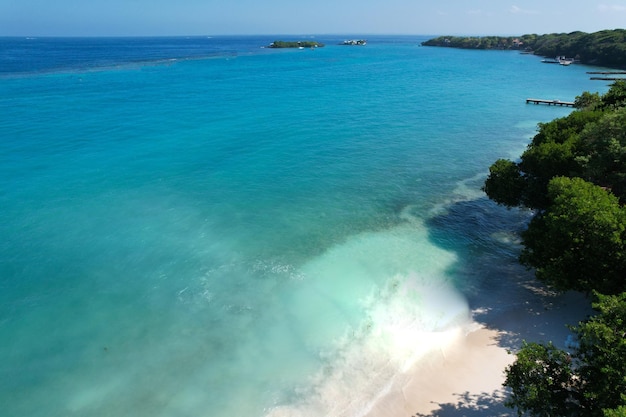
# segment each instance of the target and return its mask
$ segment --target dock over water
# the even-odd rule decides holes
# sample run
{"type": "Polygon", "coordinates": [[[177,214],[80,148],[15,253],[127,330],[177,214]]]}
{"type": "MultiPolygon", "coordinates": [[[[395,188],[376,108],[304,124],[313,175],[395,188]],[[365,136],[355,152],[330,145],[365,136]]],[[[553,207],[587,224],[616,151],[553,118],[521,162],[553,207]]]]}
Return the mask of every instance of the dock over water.
{"type": "Polygon", "coordinates": [[[558,100],[537,99],[533,98],[527,98],[525,103],[541,104],[545,104],[551,106],[551,105],[558,106],[574,107],[575,103],[574,102],[570,102],[558,100]]]}
{"type": "Polygon", "coordinates": [[[600,76],[590,77],[590,80],[614,81],[626,80],[626,71],[588,71],[587,74],[598,75],[602,75],[600,76]]]}
{"type": "Polygon", "coordinates": [[[626,75],[626,71],[588,71],[585,73],[589,74],[593,74],[610,75],[617,75],[621,74],[622,75],[626,75]]]}

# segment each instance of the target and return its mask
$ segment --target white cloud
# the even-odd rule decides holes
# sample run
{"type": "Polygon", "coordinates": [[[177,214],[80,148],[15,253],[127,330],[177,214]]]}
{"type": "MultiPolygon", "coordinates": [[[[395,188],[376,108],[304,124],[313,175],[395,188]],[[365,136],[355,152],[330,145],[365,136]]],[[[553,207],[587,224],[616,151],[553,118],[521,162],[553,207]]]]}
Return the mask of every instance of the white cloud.
{"type": "Polygon", "coordinates": [[[523,9],[515,5],[512,5],[510,9],[510,13],[517,14],[538,14],[538,12],[533,10],[531,10],[523,9]]]}
{"type": "Polygon", "coordinates": [[[598,8],[600,12],[626,12],[626,5],[621,5],[615,4],[609,5],[603,4],[599,4],[598,8]]]}

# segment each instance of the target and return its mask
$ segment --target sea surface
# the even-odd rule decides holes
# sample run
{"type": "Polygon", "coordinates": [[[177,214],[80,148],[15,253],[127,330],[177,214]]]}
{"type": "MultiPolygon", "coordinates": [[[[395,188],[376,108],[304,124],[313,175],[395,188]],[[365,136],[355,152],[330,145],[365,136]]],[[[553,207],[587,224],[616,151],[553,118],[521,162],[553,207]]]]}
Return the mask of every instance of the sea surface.
{"type": "Polygon", "coordinates": [[[322,49],[263,49],[280,36],[169,38],[0,38],[0,362],[0,402],[3,416],[125,416],[143,417],[362,416],[396,377],[470,321],[472,299],[516,272],[517,232],[531,213],[500,208],[487,200],[479,188],[496,158],[517,158],[536,131],[537,123],[566,115],[572,109],[524,104],[527,97],[572,101],[583,91],[607,91],[606,83],[589,80],[588,67],[541,64],[541,58],[508,51],[473,51],[419,46],[428,37],[369,36],[367,46],[339,46],[344,37],[321,36],[296,38],[326,43],[322,49]]]}

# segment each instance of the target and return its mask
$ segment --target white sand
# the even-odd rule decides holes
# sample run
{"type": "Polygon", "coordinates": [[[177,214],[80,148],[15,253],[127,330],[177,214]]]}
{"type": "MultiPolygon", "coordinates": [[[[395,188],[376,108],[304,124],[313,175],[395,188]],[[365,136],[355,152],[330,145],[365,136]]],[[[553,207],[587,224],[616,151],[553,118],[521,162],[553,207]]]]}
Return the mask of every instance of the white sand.
{"type": "Polygon", "coordinates": [[[527,281],[506,283],[493,294],[471,301],[474,324],[466,334],[460,331],[457,338],[449,345],[432,353],[406,373],[397,377],[389,393],[374,405],[366,417],[389,417],[434,416],[440,417],[515,416],[515,411],[502,406],[506,394],[502,387],[505,367],[515,360],[515,355],[508,352],[517,350],[523,341],[552,342],[558,347],[565,349],[564,343],[570,333],[565,324],[576,324],[592,312],[587,299],[578,293],[555,294],[545,290],[533,280],[527,281]]]}

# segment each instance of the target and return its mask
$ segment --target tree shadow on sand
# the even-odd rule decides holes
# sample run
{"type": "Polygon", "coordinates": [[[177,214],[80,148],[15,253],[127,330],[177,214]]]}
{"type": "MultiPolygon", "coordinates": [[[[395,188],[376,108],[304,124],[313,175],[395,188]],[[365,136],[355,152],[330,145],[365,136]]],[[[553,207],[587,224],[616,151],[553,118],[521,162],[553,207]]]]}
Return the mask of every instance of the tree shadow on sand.
{"type": "Polygon", "coordinates": [[[515,416],[512,410],[504,406],[505,394],[503,390],[498,390],[492,393],[471,394],[468,392],[461,394],[455,394],[458,400],[454,403],[433,403],[439,407],[429,414],[424,414],[416,413],[410,417],[486,417],[495,416],[502,417],[515,416]]]}

